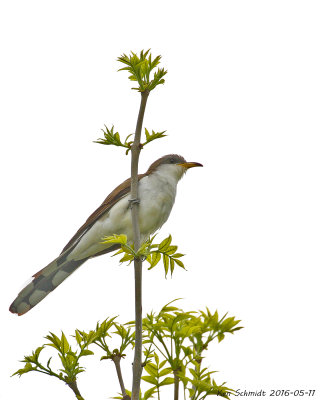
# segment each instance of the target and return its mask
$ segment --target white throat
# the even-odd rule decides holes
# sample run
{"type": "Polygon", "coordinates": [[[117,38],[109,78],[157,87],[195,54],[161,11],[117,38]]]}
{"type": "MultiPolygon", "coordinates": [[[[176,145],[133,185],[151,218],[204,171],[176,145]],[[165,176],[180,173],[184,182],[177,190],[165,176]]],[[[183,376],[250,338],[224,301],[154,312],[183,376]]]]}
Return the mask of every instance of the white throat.
{"type": "Polygon", "coordinates": [[[156,176],[161,180],[165,180],[176,186],[178,182],[182,177],[186,171],[186,169],[176,164],[162,164],[151,174],[156,176]]]}

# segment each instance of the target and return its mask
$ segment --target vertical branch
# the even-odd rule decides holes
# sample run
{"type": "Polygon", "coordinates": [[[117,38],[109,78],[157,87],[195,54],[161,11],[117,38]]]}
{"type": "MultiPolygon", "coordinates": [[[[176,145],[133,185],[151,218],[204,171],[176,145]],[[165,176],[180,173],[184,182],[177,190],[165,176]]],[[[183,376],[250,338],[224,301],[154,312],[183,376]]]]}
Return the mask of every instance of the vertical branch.
{"type": "Polygon", "coordinates": [[[133,230],[134,240],[134,250],[137,251],[140,247],[140,232],[139,221],[138,204],[139,200],[138,187],[138,169],[139,157],[141,149],[141,133],[144,114],[149,93],[148,91],[143,91],[145,92],[141,92],[141,100],[139,112],[137,122],[135,134],[134,141],[131,147],[131,156],[132,154],[131,163],[131,205],[133,230]]]}
{"type": "MultiPolygon", "coordinates": [[[[134,140],[131,149],[132,158],[131,159],[131,208],[134,244],[134,249],[137,253],[140,247],[140,236],[139,215],[138,170],[138,165],[141,148],[140,144],[141,140],[141,133],[144,114],[149,92],[147,90],[141,93],[141,100],[134,140]]],[[[135,349],[133,367],[132,396],[132,400],[139,400],[139,394],[142,369],[142,260],[139,258],[134,258],[134,265],[135,287],[135,349]]]]}

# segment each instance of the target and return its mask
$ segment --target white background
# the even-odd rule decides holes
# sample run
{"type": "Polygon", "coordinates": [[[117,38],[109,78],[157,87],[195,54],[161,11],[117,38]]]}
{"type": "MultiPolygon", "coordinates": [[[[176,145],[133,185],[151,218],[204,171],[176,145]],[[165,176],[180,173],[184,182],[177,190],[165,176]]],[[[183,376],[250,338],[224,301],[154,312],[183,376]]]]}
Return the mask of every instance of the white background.
{"type": "MultiPolygon", "coordinates": [[[[2,2],[0,13],[1,57],[1,246],[2,250],[1,327],[1,399],[74,399],[73,393],[59,381],[36,373],[10,378],[11,374],[23,365],[17,361],[46,341],[42,338],[49,332],[72,334],[75,328],[88,330],[108,316],[119,315],[122,322],[134,319],[133,270],[107,255],[88,262],[39,305],[21,318],[8,313],[8,306],[30,276],[54,259],[75,231],[118,183],[129,176],[130,160],[121,149],[94,144],[104,124],[113,125],[124,136],[134,131],[140,96],[133,90],[125,72],[119,72],[116,58],[125,52],[151,48],[153,56],[162,54],[162,64],[168,71],[165,84],[149,96],[144,126],[157,131],[166,130],[169,136],[151,144],[141,154],[140,172],[144,172],[152,161],[166,153],[180,153],[188,160],[204,163],[204,168],[192,169],[179,184],[176,205],[158,238],[171,234],[183,253],[188,272],[177,270],[172,279],[165,280],[161,268],[144,273],[144,311],[156,310],[174,298],[183,297],[178,304],[186,310],[208,308],[240,318],[245,329],[211,347],[207,360],[210,369],[217,370],[215,380],[240,390],[318,390],[313,398],[320,399],[319,370],[319,244],[320,234],[319,145],[320,65],[319,48],[320,28],[319,1],[134,1],[28,1],[2,2]]],[[[110,398],[119,391],[112,363],[89,357],[84,360],[88,372],[79,376],[79,387],[86,400],[110,398]]],[[[125,362],[125,381],[130,389],[131,354],[125,362]]]]}

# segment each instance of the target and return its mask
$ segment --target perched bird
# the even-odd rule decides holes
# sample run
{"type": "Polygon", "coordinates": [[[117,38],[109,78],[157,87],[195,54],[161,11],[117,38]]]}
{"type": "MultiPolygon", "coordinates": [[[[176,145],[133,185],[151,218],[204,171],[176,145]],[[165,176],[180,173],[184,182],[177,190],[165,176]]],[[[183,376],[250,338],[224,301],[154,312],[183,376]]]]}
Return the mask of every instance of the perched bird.
{"type": "MultiPolygon", "coordinates": [[[[110,236],[114,234],[126,234],[129,243],[133,243],[133,234],[130,204],[130,194],[131,182],[129,178],[113,190],[104,201],[80,228],[63,249],[60,255],[46,267],[33,275],[33,279],[18,295],[10,307],[10,311],[22,316],[42,300],[88,259],[119,249],[119,244],[103,244],[101,239],[105,236],[110,236]]],[[[138,175],[139,207],[139,221],[141,237],[141,241],[145,240],[165,223],[169,216],[175,200],[177,184],[187,170],[192,167],[203,166],[199,163],[186,161],[182,156],[171,154],[162,157],[151,164],[146,173],[138,175]]]]}

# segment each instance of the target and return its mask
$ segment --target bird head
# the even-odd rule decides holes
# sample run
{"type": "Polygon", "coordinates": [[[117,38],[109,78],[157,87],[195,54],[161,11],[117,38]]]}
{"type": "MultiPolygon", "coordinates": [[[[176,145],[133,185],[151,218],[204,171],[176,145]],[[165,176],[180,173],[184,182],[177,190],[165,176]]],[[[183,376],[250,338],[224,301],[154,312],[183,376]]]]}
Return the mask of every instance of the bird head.
{"type": "Polygon", "coordinates": [[[203,165],[197,162],[187,162],[182,156],[174,154],[170,154],[162,157],[157,160],[151,164],[146,174],[148,175],[155,172],[161,172],[169,174],[174,176],[178,181],[188,169],[195,167],[202,167],[203,165]]]}

